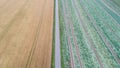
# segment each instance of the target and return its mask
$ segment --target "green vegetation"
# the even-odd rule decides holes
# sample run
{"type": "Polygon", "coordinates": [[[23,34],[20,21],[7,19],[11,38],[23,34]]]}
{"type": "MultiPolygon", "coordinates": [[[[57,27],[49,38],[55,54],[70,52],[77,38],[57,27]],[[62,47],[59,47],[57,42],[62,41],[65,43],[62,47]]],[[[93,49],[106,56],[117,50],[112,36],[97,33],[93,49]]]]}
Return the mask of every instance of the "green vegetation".
{"type": "Polygon", "coordinates": [[[112,0],[114,3],[120,7],[120,0],[112,0]]]}
{"type": "Polygon", "coordinates": [[[69,48],[67,41],[68,41],[67,38],[65,25],[64,21],[63,14],[62,4],[60,0],[59,1],[59,13],[60,17],[59,15],[60,27],[60,36],[61,50],[61,62],[62,68],[69,68],[70,64],[70,56],[69,51],[70,53],[69,48]]]}
{"type": "Polygon", "coordinates": [[[72,54],[75,67],[76,68],[80,68],[80,64],[78,59],[81,58],[80,62],[81,60],[83,67],[84,68],[100,68],[100,64],[99,63],[101,62],[104,68],[120,68],[120,64],[114,59],[117,58],[113,55],[109,49],[111,49],[107,46],[111,46],[118,57],[119,60],[120,56],[120,33],[119,22],[117,22],[115,18],[118,18],[116,17],[111,16],[112,12],[111,13],[111,14],[104,9],[104,6],[102,6],[95,0],[59,0],[59,9],[60,9],[59,13],[60,17],[60,31],[61,39],[60,37],[61,43],[61,58],[62,68],[70,68],[71,65],[74,65],[72,64],[70,64],[71,59],[70,55],[70,51],[72,51],[74,53],[72,54]],[[70,42],[72,46],[72,50],[69,49],[70,45],[68,43],[68,37],[70,37],[70,42]],[[111,45],[106,44],[106,40],[105,42],[106,39],[110,44],[111,45]],[[78,49],[78,53],[76,47],[76,45],[78,49]],[[76,44],[75,42],[76,39],[76,44]],[[85,29],[84,27],[85,25],[85,29]],[[79,58],[78,56],[79,54],[79,58]],[[94,25],[95,24],[97,25],[94,25]],[[69,27],[66,27],[67,26],[69,27]],[[105,38],[102,38],[103,37],[105,38]]]}
{"type": "MultiPolygon", "coordinates": [[[[52,47],[52,59],[51,64],[51,68],[55,68],[55,9],[54,10],[54,16],[53,20],[54,18],[53,23],[53,34],[52,47]]],[[[55,1],[57,0],[54,0],[54,5],[55,5],[55,1]]],[[[55,6],[53,7],[55,8],[55,6]]]]}

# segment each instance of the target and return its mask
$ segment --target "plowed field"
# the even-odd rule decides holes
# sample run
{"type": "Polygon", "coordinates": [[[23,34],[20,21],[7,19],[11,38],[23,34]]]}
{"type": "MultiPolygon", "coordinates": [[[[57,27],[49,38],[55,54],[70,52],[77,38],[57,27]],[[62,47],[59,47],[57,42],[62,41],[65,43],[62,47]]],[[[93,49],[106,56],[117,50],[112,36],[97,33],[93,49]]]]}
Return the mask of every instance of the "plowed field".
{"type": "Polygon", "coordinates": [[[54,0],[0,0],[0,68],[50,68],[51,66],[51,62],[52,44],[52,39],[53,21],[53,14],[54,4],[54,0]]]}

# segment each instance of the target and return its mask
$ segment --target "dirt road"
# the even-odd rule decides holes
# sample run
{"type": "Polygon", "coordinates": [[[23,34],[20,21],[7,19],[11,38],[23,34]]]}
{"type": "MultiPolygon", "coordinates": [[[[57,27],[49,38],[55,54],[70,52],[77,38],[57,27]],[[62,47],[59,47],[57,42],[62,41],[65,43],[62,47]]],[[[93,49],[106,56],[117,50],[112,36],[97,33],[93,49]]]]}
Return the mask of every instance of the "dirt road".
{"type": "Polygon", "coordinates": [[[51,62],[52,44],[52,39],[53,21],[53,14],[54,4],[54,0],[16,0],[0,0],[0,68],[50,68],[51,66],[51,62]]]}
{"type": "Polygon", "coordinates": [[[60,32],[59,29],[60,31],[59,26],[59,11],[58,4],[58,0],[56,0],[55,3],[55,68],[61,68],[61,60],[60,47],[60,32]]]}

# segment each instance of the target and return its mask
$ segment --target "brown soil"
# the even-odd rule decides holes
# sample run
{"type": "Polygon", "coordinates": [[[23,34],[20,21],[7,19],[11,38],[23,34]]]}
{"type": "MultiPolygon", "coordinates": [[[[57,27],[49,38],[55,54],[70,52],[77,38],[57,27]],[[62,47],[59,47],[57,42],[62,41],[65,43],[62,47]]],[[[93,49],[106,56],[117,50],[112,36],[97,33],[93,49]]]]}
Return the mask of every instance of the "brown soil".
{"type": "Polygon", "coordinates": [[[53,14],[54,4],[54,0],[0,0],[0,68],[50,68],[51,66],[51,62],[52,44],[52,39],[53,21],[53,14]]]}

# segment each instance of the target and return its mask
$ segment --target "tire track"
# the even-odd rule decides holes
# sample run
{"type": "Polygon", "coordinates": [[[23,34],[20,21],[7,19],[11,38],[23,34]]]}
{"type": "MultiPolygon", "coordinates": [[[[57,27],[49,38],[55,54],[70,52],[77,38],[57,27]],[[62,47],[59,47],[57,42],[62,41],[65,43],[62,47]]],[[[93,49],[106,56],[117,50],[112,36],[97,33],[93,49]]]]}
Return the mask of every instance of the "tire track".
{"type": "Polygon", "coordinates": [[[114,10],[110,7],[109,8],[109,4],[108,6],[104,1],[105,0],[101,0],[101,4],[102,2],[106,7],[112,11],[120,17],[120,15],[114,10]]]}
{"type": "Polygon", "coordinates": [[[46,4],[46,0],[44,2],[44,4],[42,8],[42,12],[43,12],[40,16],[40,20],[38,21],[40,21],[37,27],[37,29],[34,41],[30,52],[27,60],[27,64],[26,64],[25,68],[30,68],[31,63],[34,52],[35,51],[38,38],[40,30],[40,27],[42,23],[41,23],[43,19],[45,6],[46,4]]]}
{"type": "Polygon", "coordinates": [[[100,5],[109,15],[112,16],[113,19],[115,19],[119,25],[120,27],[120,16],[114,13],[113,11],[110,10],[110,9],[105,6],[104,4],[102,5],[101,1],[98,0],[93,0],[98,3],[97,5],[100,5]],[[99,2],[99,3],[98,2],[99,2]],[[111,14],[112,13],[112,14],[111,14]]]}
{"type": "MultiPolygon", "coordinates": [[[[99,35],[103,41],[106,46],[109,50],[113,56],[116,62],[120,64],[120,60],[118,59],[117,54],[116,54],[111,46],[111,44],[102,32],[102,31],[96,24],[96,22],[92,16],[88,13],[87,9],[83,6],[82,6],[87,15],[90,19],[90,20],[92,23],[92,24],[94,27],[96,31],[99,35]]],[[[82,0],[79,1],[82,3],[82,0]]]]}
{"type": "Polygon", "coordinates": [[[68,28],[70,28],[66,25],[69,25],[65,23],[66,27],[66,32],[68,37],[68,41],[70,53],[70,58],[71,56],[70,60],[71,58],[71,68],[75,68],[74,57],[73,56],[72,43],[71,42],[69,33],[67,32],[69,32],[68,28]]]}
{"type": "MultiPolygon", "coordinates": [[[[111,33],[114,33],[114,37],[119,41],[120,41],[120,38],[114,29],[112,28],[111,27],[108,23],[105,23],[106,27],[108,27],[110,29],[111,33]]],[[[99,13],[96,11],[95,11],[95,12],[99,13]]],[[[97,3],[96,2],[96,4],[97,4],[97,3]]],[[[113,24],[114,24],[114,23],[113,22],[113,24]]]]}
{"type": "MultiPolygon", "coordinates": [[[[116,31],[112,28],[111,27],[106,21],[105,25],[107,26],[104,26],[109,28],[111,33],[114,33],[114,37],[118,40],[116,41],[120,41],[120,37],[117,35],[116,31]]],[[[105,19],[103,18],[102,18],[103,17],[100,15],[99,13],[99,15],[100,17],[98,17],[102,19],[99,20],[105,19]]],[[[94,9],[96,13],[98,13],[100,12],[96,11],[96,9],[94,9]]],[[[96,4],[98,4],[97,2],[96,4]]],[[[99,7],[101,7],[100,5],[99,7]]],[[[103,10],[104,10],[104,9],[103,8],[103,10]]]]}
{"type": "MultiPolygon", "coordinates": [[[[116,62],[120,64],[120,60],[116,53],[113,49],[113,47],[112,49],[113,44],[108,42],[108,41],[106,42],[110,44],[109,45],[108,47],[109,47],[111,52],[115,58],[115,60],[118,61],[116,62]]],[[[117,40],[120,40],[120,39],[117,35],[116,38],[117,36],[117,40]]],[[[94,0],[96,4],[98,3],[94,0]]],[[[112,30],[111,28],[110,30],[112,30]]],[[[99,4],[99,6],[100,6],[100,5],[99,4]]],[[[106,11],[106,10],[105,9],[105,11],[106,11]]],[[[109,14],[109,13],[108,12],[108,14],[109,14]]],[[[97,27],[98,27],[98,26],[97,25],[97,27]]],[[[100,29],[100,28],[99,27],[99,29],[100,29]]],[[[102,31],[101,30],[101,32],[102,32],[102,31]]],[[[104,37],[105,37],[105,36],[104,35],[104,37]]]]}
{"type": "Polygon", "coordinates": [[[119,10],[120,12],[119,8],[120,9],[112,0],[111,0],[102,0],[105,4],[106,2],[106,6],[107,5],[116,12],[118,12],[119,16],[120,14],[119,10]]]}
{"type": "Polygon", "coordinates": [[[64,16],[65,26],[66,26],[65,29],[66,27],[66,32],[68,37],[68,41],[70,53],[70,57],[71,61],[70,59],[71,67],[71,68],[75,68],[74,59],[73,55],[72,44],[70,38],[70,36],[68,32],[69,32],[68,28],[69,28],[66,22],[68,21],[65,19],[67,16],[66,17],[66,11],[65,13],[66,10],[65,11],[66,8],[66,7],[63,2],[63,0],[62,1],[62,3],[63,7],[62,5],[63,9],[63,14],[65,14],[64,16]]]}
{"type": "MultiPolygon", "coordinates": [[[[75,32],[74,29],[72,22],[73,23],[71,20],[71,18],[72,17],[68,16],[68,20],[69,18],[68,22],[70,22],[65,25],[69,25],[72,35],[74,43],[75,48],[76,50],[78,61],[80,65],[80,68],[84,68],[83,67],[81,59],[80,54],[78,47],[77,41],[74,33],[75,32]]],[[[67,12],[69,16],[71,13],[70,11],[67,12]]],[[[67,5],[68,5],[67,1],[66,4],[67,5]]],[[[69,8],[68,6],[66,9],[69,8]]]]}
{"type": "Polygon", "coordinates": [[[74,28],[72,23],[70,22],[71,23],[66,25],[70,25],[70,30],[71,28],[72,35],[74,42],[75,48],[77,53],[78,59],[79,65],[80,63],[80,68],[84,68],[83,67],[81,59],[80,54],[78,47],[78,46],[75,35],[74,32],[75,34],[74,28]]]}
{"type": "MultiPolygon", "coordinates": [[[[75,0],[73,0],[72,4],[73,4],[74,7],[75,5],[76,13],[79,15],[77,15],[79,19],[80,24],[79,22],[80,27],[82,27],[82,28],[85,32],[85,33],[86,38],[87,36],[88,42],[90,45],[90,46],[94,53],[96,57],[99,64],[100,64],[100,68],[104,68],[104,67],[99,57],[99,55],[98,55],[96,50],[94,46],[93,47],[94,44],[92,40],[89,35],[88,30],[85,28],[88,26],[84,25],[82,18],[81,19],[81,15],[80,12],[77,7],[75,0]]],[[[81,1],[82,0],[80,0],[80,1],[81,1]]]]}

